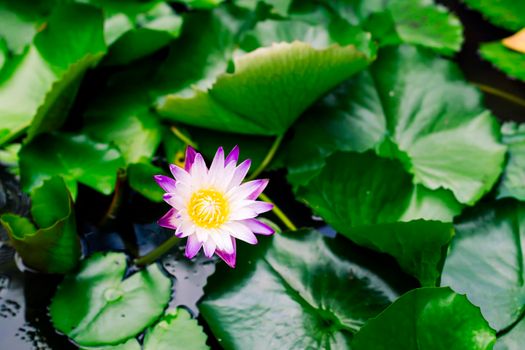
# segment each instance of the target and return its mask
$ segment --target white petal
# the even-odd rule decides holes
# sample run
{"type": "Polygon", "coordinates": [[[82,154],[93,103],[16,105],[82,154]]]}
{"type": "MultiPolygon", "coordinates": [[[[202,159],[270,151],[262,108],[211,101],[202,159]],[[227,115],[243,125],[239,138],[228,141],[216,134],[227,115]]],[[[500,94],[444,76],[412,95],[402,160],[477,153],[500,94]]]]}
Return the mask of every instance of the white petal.
{"type": "Polygon", "coordinates": [[[236,238],[246,242],[250,244],[255,244],[257,243],[257,239],[253,232],[245,225],[242,224],[238,222],[231,222],[227,224],[226,224],[224,228],[226,230],[227,230],[230,235],[236,238]]]}
{"type": "Polygon", "coordinates": [[[209,258],[211,258],[213,255],[216,249],[216,245],[214,241],[213,240],[209,240],[205,242],[204,241],[203,246],[205,255],[209,258]]]}
{"type": "Polygon", "coordinates": [[[218,249],[225,252],[229,254],[233,253],[233,247],[231,237],[227,231],[219,229],[213,230],[215,231],[208,236],[215,241],[217,248],[218,249]]]}
{"type": "Polygon", "coordinates": [[[234,188],[240,185],[247,173],[251,165],[251,161],[252,160],[248,159],[244,161],[235,169],[234,174],[231,181],[230,180],[229,189],[234,188]]]}
{"type": "Polygon", "coordinates": [[[219,148],[216,153],[211,165],[208,173],[210,178],[212,181],[218,178],[224,168],[224,151],[222,147],[219,147],[219,148]]]}
{"type": "Polygon", "coordinates": [[[254,218],[258,216],[258,213],[250,207],[248,206],[237,210],[230,213],[229,220],[233,221],[249,219],[254,218]]]}

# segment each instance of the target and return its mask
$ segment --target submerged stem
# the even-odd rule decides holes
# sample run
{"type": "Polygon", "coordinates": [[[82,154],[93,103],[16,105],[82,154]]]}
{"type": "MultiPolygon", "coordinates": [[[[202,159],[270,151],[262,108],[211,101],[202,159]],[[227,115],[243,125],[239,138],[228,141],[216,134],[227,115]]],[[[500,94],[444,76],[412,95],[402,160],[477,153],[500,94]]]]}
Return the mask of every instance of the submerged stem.
{"type": "Polygon", "coordinates": [[[124,169],[119,169],[117,175],[117,179],[113,196],[110,205],[103,218],[99,221],[99,226],[104,226],[111,220],[115,219],[122,202],[122,198],[124,193],[127,180],[127,175],[124,169]]]}
{"type": "Polygon", "coordinates": [[[473,84],[477,86],[481,91],[507,100],[523,107],[525,107],[525,100],[519,97],[514,95],[498,89],[484,84],[474,82],[473,84]]]}
{"type": "Polygon", "coordinates": [[[262,162],[256,170],[249,176],[247,180],[252,180],[256,178],[261,172],[263,172],[272,160],[282,141],[284,137],[284,133],[275,139],[271,147],[262,162]]]}
{"type": "Polygon", "coordinates": [[[262,194],[259,195],[260,198],[265,201],[273,204],[273,208],[272,210],[274,213],[283,223],[289,230],[295,231],[298,229],[297,228],[293,223],[275,203],[266,195],[262,193],[262,194]]]}
{"type": "Polygon", "coordinates": [[[134,264],[140,267],[145,266],[152,263],[165,254],[179,242],[180,238],[173,236],[151,251],[145,255],[134,260],[134,264]]]}

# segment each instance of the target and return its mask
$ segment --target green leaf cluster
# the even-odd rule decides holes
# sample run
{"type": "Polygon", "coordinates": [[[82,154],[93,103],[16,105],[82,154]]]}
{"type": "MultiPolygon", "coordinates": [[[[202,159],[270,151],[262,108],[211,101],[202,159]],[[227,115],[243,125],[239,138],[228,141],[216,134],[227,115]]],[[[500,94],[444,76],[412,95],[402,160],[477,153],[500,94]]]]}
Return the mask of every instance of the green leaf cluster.
{"type": "MultiPolygon", "coordinates": [[[[518,349],[525,339],[523,253],[525,182],[525,125],[499,122],[484,105],[481,93],[467,81],[452,57],[463,47],[463,27],[457,16],[432,0],[214,0],[144,1],[132,0],[0,1],[0,163],[19,176],[22,189],[32,195],[31,219],[6,212],[0,220],[16,250],[28,267],[50,273],[67,273],[49,307],[53,327],[83,348],[134,350],[207,349],[215,340],[226,349],[518,349]],[[177,288],[156,263],[141,269],[129,265],[125,253],[92,252],[78,265],[81,249],[75,221],[74,200],[81,209],[84,192],[111,203],[121,203],[123,193],[135,192],[152,202],[160,202],[164,191],[152,180],[153,175],[168,174],[168,164],[183,165],[186,146],[191,145],[210,160],[219,146],[240,146],[242,158],[252,158],[252,171],[271,177],[270,194],[279,206],[309,210],[338,234],[331,238],[310,227],[266,237],[255,248],[239,244],[236,270],[218,264],[199,307],[206,333],[187,310],[168,305],[177,288]]],[[[468,6],[483,12],[491,21],[512,31],[524,26],[520,1],[465,0],[468,6]]],[[[481,55],[514,77],[523,78],[523,55],[496,43],[482,44],[481,55]]],[[[136,218],[116,217],[128,224],[136,218]]]]}

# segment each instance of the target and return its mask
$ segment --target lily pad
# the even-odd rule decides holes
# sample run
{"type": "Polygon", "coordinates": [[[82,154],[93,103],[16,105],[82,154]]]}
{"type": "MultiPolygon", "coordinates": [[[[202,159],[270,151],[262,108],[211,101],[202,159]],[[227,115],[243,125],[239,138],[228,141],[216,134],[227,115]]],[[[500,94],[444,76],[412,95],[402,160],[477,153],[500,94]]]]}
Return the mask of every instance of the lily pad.
{"type": "Polygon", "coordinates": [[[72,199],[64,182],[60,177],[54,177],[44,182],[42,186],[35,189],[31,195],[32,202],[31,213],[37,228],[26,218],[12,214],[5,214],[0,218],[0,222],[6,230],[13,245],[26,265],[37,270],[50,273],[65,273],[76,267],[81,254],[80,240],[77,234],[75,216],[72,199]]]}
{"type": "Polygon", "coordinates": [[[377,317],[369,321],[355,336],[350,347],[356,350],[381,350],[402,349],[406,350],[429,349],[441,349],[460,350],[467,349],[488,350],[492,349],[496,339],[495,333],[483,318],[478,308],[471,304],[465,296],[456,294],[448,288],[423,288],[410,291],[402,296],[377,317]]]}
{"type": "MultiPolygon", "coordinates": [[[[179,36],[182,24],[182,20],[180,16],[176,14],[166,2],[153,1],[155,2],[150,2],[149,9],[143,12],[133,11],[133,14],[126,6],[122,6],[125,12],[106,13],[106,40],[112,40],[108,53],[104,63],[109,65],[118,64],[125,64],[146,56],[160,49],[179,36]],[[112,28],[112,26],[122,26],[123,23],[123,28],[112,28]],[[111,39],[107,38],[111,35],[111,39]]],[[[140,2],[136,3],[137,10],[144,8],[146,4],[140,2]]]]}
{"type": "Polygon", "coordinates": [[[298,189],[297,196],[303,200],[320,216],[337,231],[345,235],[356,243],[394,256],[404,270],[418,278],[423,285],[434,286],[438,282],[448,243],[453,236],[452,217],[457,214],[460,208],[451,194],[444,191],[432,191],[413,185],[409,176],[403,169],[399,162],[380,158],[369,152],[364,154],[352,153],[337,153],[330,157],[322,171],[305,186],[298,189]],[[437,220],[450,221],[445,223],[437,220]]]}
{"type": "Polygon", "coordinates": [[[161,175],[165,173],[164,170],[149,163],[135,163],[129,165],[128,168],[127,174],[131,188],[141,194],[148,199],[155,202],[161,202],[165,193],[163,189],[159,187],[155,181],[153,181],[153,176],[157,175],[161,175]]]}
{"type": "MultiPolygon", "coordinates": [[[[150,100],[138,84],[129,88],[130,82],[121,82],[109,88],[97,99],[92,102],[84,117],[85,126],[84,131],[94,139],[108,144],[112,143],[117,146],[127,164],[140,162],[144,159],[151,159],[158,147],[162,138],[162,128],[157,116],[149,110],[150,100]]],[[[139,83],[135,80],[134,85],[139,83]]]]}
{"type": "MultiPolygon", "coordinates": [[[[195,85],[195,81],[178,79],[178,91],[164,97],[157,106],[159,113],[167,119],[216,130],[248,134],[267,135],[282,135],[305,109],[323,94],[368,65],[370,57],[346,42],[341,45],[330,37],[329,33],[322,27],[316,27],[306,31],[307,24],[301,22],[285,21],[266,21],[258,24],[252,33],[246,35],[252,35],[251,45],[255,42],[264,45],[267,38],[257,34],[272,32],[277,35],[270,46],[260,47],[249,46],[250,52],[235,56],[228,70],[226,72],[228,49],[222,49],[219,56],[212,50],[207,59],[197,48],[190,52],[177,53],[177,57],[162,69],[181,70],[188,62],[192,62],[192,72],[203,71],[198,75],[200,83],[195,85]],[[189,90],[192,81],[194,86],[189,90]]],[[[214,47],[225,44],[221,39],[226,34],[223,28],[214,34],[205,34],[206,43],[214,47]]],[[[207,32],[213,28],[203,29],[206,23],[201,21],[199,30],[207,32]]],[[[179,45],[184,45],[184,34],[179,45]]],[[[224,28],[224,24],[216,26],[224,28]]],[[[244,43],[243,48],[249,48],[244,43]]]]}
{"type": "Polygon", "coordinates": [[[24,50],[32,41],[38,30],[43,24],[56,4],[54,0],[20,0],[18,1],[0,0],[0,22],[2,25],[0,28],[0,36],[6,39],[8,49],[16,55],[22,54],[24,50]]]}
{"type": "Polygon", "coordinates": [[[246,250],[239,249],[238,265],[235,270],[224,271],[219,269],[208,282],[204,299],[200,305],[201,314],[224,349],[254,349],[264,344],[264,349],[348,348],[353,334],[359,330],[368,319],[377,315],[398,296],[396,290],[368,268],[359,264],[359,256],[339,238],[328,238],[313,230],[301,230],[278,234],[255,247],[246,250]]]}
{"type": "Polygon", "coordinates": [[[210,348],[206,344],[207,337],[202,328],[197,322],[197,320],[193,319],[189,312],[182,308],[176,308],[178,309],[168,310],[159,322],[153,327],[148,330],[144,338],[144,350],[206,350],[210,348]]]}
{"type": "Polygon", "coordinates": [[[55,328],[69,337],[78,344],[85,347],[116,345],[134,337],[156,321],[161,316],[171,297],[171,280],[162,272],[156,263],[124,279],[126,271],[126,255],[119,253],[96,253],[82,263],[78,272],[67,276],[58,288],[50,306],[50,313],[52,322],[55,328]]]}
{"type": "Polygon", "coordinates": [[[78,4],[66,4],[55,7],[44,29],[36,35],[33,42],[22,56],[10,61],[10,66],[3,69],[0,79],[0,145],[19,135],[30,126],[29,134],[30,138],[42,132],[57,129],[64,121],[69,107],[75,95],[79,82],[85,71],[99,60],[106,51],[102,30],[102,14],[96,9],[90,6],[78,4]]]}
{"type": "Polygon", "coordinates": [[[509,76],[520,80],[525,81],[525,53],[514,51],[506,47],[500,42],[492,42],[490,43],[481,44],[480,53],[482,58],[492,63],[497,68],[509,76]]]}
{"type": "Polygon", "coordinates": [[[105,144],[95,142],[84,135],[75,135],[63,133],[43,134],[21,148],[19,155],[20,159],[21,182],[24,190],[29,191],[39,185],[46,179],[56,175],[62,175],[75,199],[77,191],[77,181],[105,194],[109,194],[113,191],[116,181],[118,169],[123,167],[124,163],[120,154],[117,150],[105,144]]]}
{"type": "Polygon", "coordinates": [[[299,150],[301,146],[316,156],[311,161],[304,157],[308,163],[294,162],[289,171],[295,174],[301,184],[307,183],[301,172],[319,171],[326,157],[338,149],[362,151],[373,147],[379,155],[400,160],[409,173],[413,174],[413,182],[434,190],[441,188],[450,190],[460,203],[472,205],[491,189],[501,173],[507,148],[499,142],[500,134],[498,125],[494,117],[482,107],[481,94],[465,82],[456,65],[424,50],[409,46],[383,48],[378,55],[379,59],[371,67],[369,71],[360,74],[335,93],[326,97],[317,107],[311,110],[310,126],[320,133],[327,131],[329,136],[322,138],[322,143],[316,144],[305,138],[303,133],[311,134],[314,130],[303,128],[295,137],[295,149],[299,150]],[[316,117],[318,124],[311,122],[316,117]]]}
{"type": "Polygon", "coordinates": [[[434,4],[432,1],[422,0],[409,1],[403,0],[389,0],[385,11],[374,13],[369,17],[365,23],[365,27],[370,31],[375,38],[379,39],[380,45],[395,45],[403,43],[411,44],[426,47],[446,55],[451,55],[460,50],[463,40],[462,30],[463,30],[461,23],[457,17],[449,12],[444,6],[434,4]]]}
{"type": "Polygon", "coordinates": [[[512,31],[517,31],[525,27],[525,2],[509,0],[463,0],[469,7],[480,12],[492,23],[512,31]]]}
{"type": "Polygon", "coordinates": [[[81,350],[141,350],[142,348],[138,341],[134,338],[131,339],[122,344],[117,345],[113,346],[106,346],[93,348],[86,347],[88,348],[81,348],[81,350]]]}
{"type": "Polygon", "coordinates": [[[509,155],[508,160],[498,191],[497,197],[500,198],[512,197],[525,202],[525,124],[519,124],[512,122],[503,124],[502,129],[503,141],[508,147],[508,151],[509,155]]]}
{"type": "Polygon", "coordinates": [[[523,243],[525,239],[525,204],[513,201],[499,201],[491,205],[479,208],[465,216],[456,226],[457,234],[451,244],[450,251],[443,270],[442,285],[449,286],[459,293],[465,293],[472,302],[480,307],[484,316],[492,327],[499,331],[510,325],[523,314],[525,302],[525,287],[523,282],[525,278],[525,273],[523,269],[523,243]]]}

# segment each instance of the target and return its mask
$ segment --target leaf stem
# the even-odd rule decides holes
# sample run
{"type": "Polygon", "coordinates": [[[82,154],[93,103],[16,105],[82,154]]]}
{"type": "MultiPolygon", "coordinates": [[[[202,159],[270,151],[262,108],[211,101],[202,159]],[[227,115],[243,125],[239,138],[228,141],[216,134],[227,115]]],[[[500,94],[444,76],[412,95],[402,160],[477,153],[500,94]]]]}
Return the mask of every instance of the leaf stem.
{"type": "Polygon", "coordinates": [[[248,180],[252,180],[256,178],[261,172],[263,172],[272,160],[282,141],[284,137],[284,133],[275,139],[272,145],[267,154],[260,165],[259,166],[248,178],[248,180]]]}
{"type": "Polygon", "coordinates": [[[166,253],[177,244],[180,240],[180,238],[173,236],[165,241],[161,244],[145,255],[134,260],[134,265],[141,267],[145,266],[155,261],[166,253]]]}
{"type": "Polygon", "coordinates": [[[117,180],[115,185],[115,189],[110,205],[107,210],[105,214],[99,222],[99,226],[105,226],[110,220],[114,220],[120,208],[122,202],[122,198],[124,193],[127,179],[127,175],[125,169],[119,169],[117,175],[117,180]]]}
{"type": "Polygon", "coordinates": [[[181,132],[177,127],[173,126],[172,125],[170,129],[174,135],[187,145],[188,145],[194,148],[195,149],[197,149],[197,145],[188,137],[181,132]]]}
{"type": "Polygon", "coordinates": [[[504,99],[514,103],[523,107],[525,107],[525,100],[519,97],[514,95],[498,89],[491,86],[479,83],[473,82],[473,84],[477,86],[480,90],[484,92],[504,99]]]}
{"type": "Polygon", "coordinates": [[[297,228],[294,224],[274,202],[266,195],[262,193],[258,196],[265,201],[273,204],[273,208],[272,210],[274,213],[282,222],[289,230],[295,231],[298,229],[297,228]]]}

